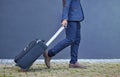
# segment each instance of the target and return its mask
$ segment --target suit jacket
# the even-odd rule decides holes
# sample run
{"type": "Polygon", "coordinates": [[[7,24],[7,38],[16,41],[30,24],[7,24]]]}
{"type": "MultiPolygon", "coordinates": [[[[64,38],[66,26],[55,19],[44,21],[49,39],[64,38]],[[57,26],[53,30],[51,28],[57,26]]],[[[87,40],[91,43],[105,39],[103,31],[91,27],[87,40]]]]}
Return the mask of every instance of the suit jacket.
{"type": "Polygon", "coordinates": [[[62,20],[67,19],[65,20],[72,21],[82,21],[84,18],[83,11],[81,5],[80,0],[63,0],[63,7],[62,16],[62,20]]]}

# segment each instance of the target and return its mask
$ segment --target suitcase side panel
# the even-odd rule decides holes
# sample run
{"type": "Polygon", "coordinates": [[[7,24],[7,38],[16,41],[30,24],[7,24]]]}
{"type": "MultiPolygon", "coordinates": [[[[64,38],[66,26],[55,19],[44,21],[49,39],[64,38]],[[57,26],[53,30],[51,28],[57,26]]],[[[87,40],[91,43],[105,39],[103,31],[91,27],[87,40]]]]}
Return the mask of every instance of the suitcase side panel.
{"type": "Polygon", "coordinates": [[[35,44],[29,51],[28,49],[26,54],[24,54],[24,56],[18,58],[20,59],[16,61],[17,65],[22,69],[28,70],[29,68],[34,62],[38,57],[39,59],[39,56],[43,54],[43,53],[47,48],[47,47],[44,43],[40,41],[41,42],[35,43],[35,44]]]}
{"type": "Polygon", "coordinates": [[[28,46],[25,47],[22,51],[23,52],[21,52],[16,56],[15,57],[14,61],[16,62],[20,60],[18,59],[20,59],[25,55],[29,52],[28,51],[32,49],[36,44],[37,39],[32,41],[31,41],[28,46]]]}

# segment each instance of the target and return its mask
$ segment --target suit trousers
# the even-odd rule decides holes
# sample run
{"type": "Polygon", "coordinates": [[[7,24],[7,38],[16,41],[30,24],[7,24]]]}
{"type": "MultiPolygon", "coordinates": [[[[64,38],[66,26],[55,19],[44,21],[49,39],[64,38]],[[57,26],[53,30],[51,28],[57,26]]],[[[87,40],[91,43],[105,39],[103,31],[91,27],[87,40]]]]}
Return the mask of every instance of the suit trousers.
{"type": "MultiPolygon", "coordinates": [[[[70,46],[71,59],[70,62],[71,64],[75,64],[77,62],[78,58],[78,51],[81,38],[80,32],[81,26],[79,21],[68,21],[68,24],[66,29],[65,27],[66,38],[61,41],[58,43],[52,48],[48,50],[48,56],[51,57],[55,56],[55,55],[65,48],[69,46],[70,46]]],[[[66,54],[65,56],[67,56],[66,54]]]]}

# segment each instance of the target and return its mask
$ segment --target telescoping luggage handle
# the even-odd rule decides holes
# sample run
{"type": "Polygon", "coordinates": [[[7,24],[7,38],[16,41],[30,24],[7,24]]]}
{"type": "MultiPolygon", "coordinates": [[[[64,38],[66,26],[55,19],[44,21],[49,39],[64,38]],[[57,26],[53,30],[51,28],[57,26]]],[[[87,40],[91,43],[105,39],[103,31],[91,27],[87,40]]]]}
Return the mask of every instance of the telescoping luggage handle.
{"type": "Polygon", "coordinates": [[[46,44],[48,47],[51,43],[52,42],[53,42],[56,37],[63,31],[64,27],[63,26],[59,28],[59,29],[51,38],[46,44]]]}

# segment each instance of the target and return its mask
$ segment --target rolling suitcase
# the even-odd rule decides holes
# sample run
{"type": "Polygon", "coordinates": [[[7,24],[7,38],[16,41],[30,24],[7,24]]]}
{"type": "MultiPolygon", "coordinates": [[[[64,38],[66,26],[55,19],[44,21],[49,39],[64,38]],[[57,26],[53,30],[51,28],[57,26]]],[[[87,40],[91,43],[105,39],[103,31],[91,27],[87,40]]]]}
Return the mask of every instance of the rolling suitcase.
{"type": "Polygon", "coordinates": [[[59,28],[59,29],[47,43],[45,44],[43,40],[36,39],[32,41],[28,44],[29,45],[25,47],[20,54],[15,57],[14,61],[18,67],[20,67],[22,71],[27,71],[30,67],[35,61],[35,60],[39,58],[39,55],[40,57],[43,53],[55,38],[61,33],[64,28],[65,27],[63,27],[59,28]]]}

